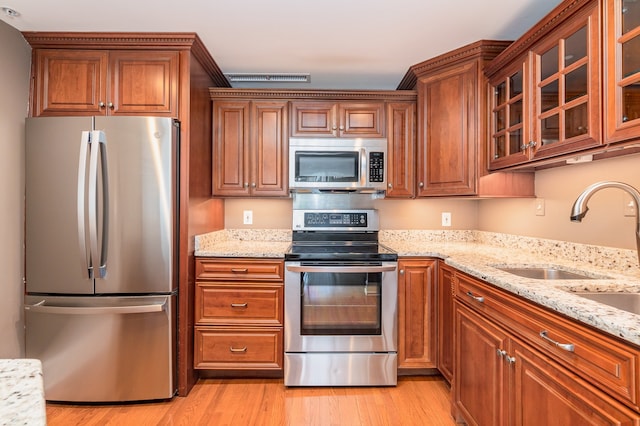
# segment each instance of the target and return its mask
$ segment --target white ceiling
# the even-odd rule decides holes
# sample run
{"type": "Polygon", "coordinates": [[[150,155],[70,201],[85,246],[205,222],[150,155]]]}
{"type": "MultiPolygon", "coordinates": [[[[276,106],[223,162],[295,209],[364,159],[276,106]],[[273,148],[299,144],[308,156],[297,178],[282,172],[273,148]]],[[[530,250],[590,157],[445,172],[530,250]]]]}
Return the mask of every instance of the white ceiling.
{"type": "Polygon", "coordinates": [[[314,89],[395,89],[411,65],[481,39],[513,40],[517,38],[559,4],[559,0],[256,0],[115,0],[0,0],[0,7],[9,7],[19,12],[19,16],[11,17],[1,12],[0,18],[20,31],[106,31],[197,32],[223,73],[264,72],[311,73],[311,83],[288,83],[234,84],[234,87],[260,87],[314,89]]]}

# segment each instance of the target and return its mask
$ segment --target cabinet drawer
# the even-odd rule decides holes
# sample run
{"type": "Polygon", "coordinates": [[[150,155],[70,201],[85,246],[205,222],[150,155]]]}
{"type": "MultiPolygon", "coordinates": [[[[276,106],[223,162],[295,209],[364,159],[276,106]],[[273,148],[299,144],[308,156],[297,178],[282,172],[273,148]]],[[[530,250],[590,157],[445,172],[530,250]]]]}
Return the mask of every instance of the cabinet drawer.
{"type": "Polygon", "coordinates": [[[234,259],[206,259],[200,258],[196,260],[196,278],[199,280],[238,280],[283,281],[283,276],[284,262],[276,260],[234,259]]]}
{"type": "Polygon", "coordinates": [[[632,404],[634,408],[639,409],[638,371],[640,367],[639,352],[604,334],[535,305],[475,279],[461,274],[457,274],[456,285],[456,296],[460,301],[494,319],[539,350],[608,393],[617,395],[632,404]]]}
{"type": "Polygon", "coordinates": [[[195,342],[194,365],[195,369],[282,369],[283,363],[283,336],[281,328],[231,328],[209,327],[195,327],[195,342]]]}
{"type": "Polygon", "coordinates": [[[213,282],[197,282],[195,301],[195,323],[200,324],[248,324],[281,326],[283,313],[283,285],[263,285],[243,286],[213,282]]]}

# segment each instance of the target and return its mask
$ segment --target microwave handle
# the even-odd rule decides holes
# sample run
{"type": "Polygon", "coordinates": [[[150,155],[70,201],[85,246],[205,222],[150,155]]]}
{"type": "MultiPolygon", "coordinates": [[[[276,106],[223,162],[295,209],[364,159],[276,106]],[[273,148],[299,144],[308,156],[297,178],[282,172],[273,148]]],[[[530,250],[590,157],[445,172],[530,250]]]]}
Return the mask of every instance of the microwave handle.
{"type": "Polygon", "coordinates": [[[360,183],[363,187],[367,186],[368,180],[369,182],[368,169],[368,164],[367,151],[364,147],[361,150],[361,172],[360,183]]]}

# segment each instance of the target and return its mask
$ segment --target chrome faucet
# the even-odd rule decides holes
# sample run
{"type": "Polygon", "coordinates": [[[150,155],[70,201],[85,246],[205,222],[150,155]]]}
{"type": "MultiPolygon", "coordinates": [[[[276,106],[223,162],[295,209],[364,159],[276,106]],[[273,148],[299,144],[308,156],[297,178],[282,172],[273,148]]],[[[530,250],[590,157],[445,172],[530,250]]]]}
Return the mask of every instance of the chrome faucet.
{"type": "Polygon", "coordinates": [[[640,217],[638,209],[640,208],[640,192],[633,187],[624,183],[612,181],[602,181],[593,184],[586,188],[578,197],[574,203],[571,212],[570,220],[574,222],[581,222],[588,210],[587,203],[593,194],[598,191],[605,188],[618,188],[630,194],[633,198],[635,203],[636,219],[636,229],[635,233],[637,250],[639,263],[640,263],[640,217]]]}

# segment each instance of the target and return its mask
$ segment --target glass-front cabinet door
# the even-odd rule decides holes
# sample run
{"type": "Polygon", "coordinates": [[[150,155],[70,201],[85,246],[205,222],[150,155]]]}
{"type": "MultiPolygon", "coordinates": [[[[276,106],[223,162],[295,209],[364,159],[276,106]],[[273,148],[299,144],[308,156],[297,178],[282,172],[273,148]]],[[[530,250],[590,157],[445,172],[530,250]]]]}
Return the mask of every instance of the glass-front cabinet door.
{"type": "Polygon", "coordinates": [[[600,121],[599,12],[597,1],[556,30],[556,34],[548,37],[530,52],[532,64],[534,99],[532,105],[533,126],[532,131],[532,140],[526,144],[532,151],[532,159],[545,158],[598,145],[601,143],[600,132],[600,121]]]}
{"type": "Polygon", "coordinates": [[[633,0],[605,0],[606,41],[604,59],[604,65],[606,82],[605,89],[606,108],[605,133],[606,142],[615,142],[640,137],[640,2],[633,0]]]}
{"type": "Polygon", "coordinates": [[[526,162],[529,158],[528,151],[528,142],[526,122],[524,118],[527,111],[526,100],[529,96],[525,87],[525,79],[526,61],[518,62],[514,68],[489,82],[489,98],[491,102],[491,127],[489,160],[490,168],[494,169],[526,162]]]}

